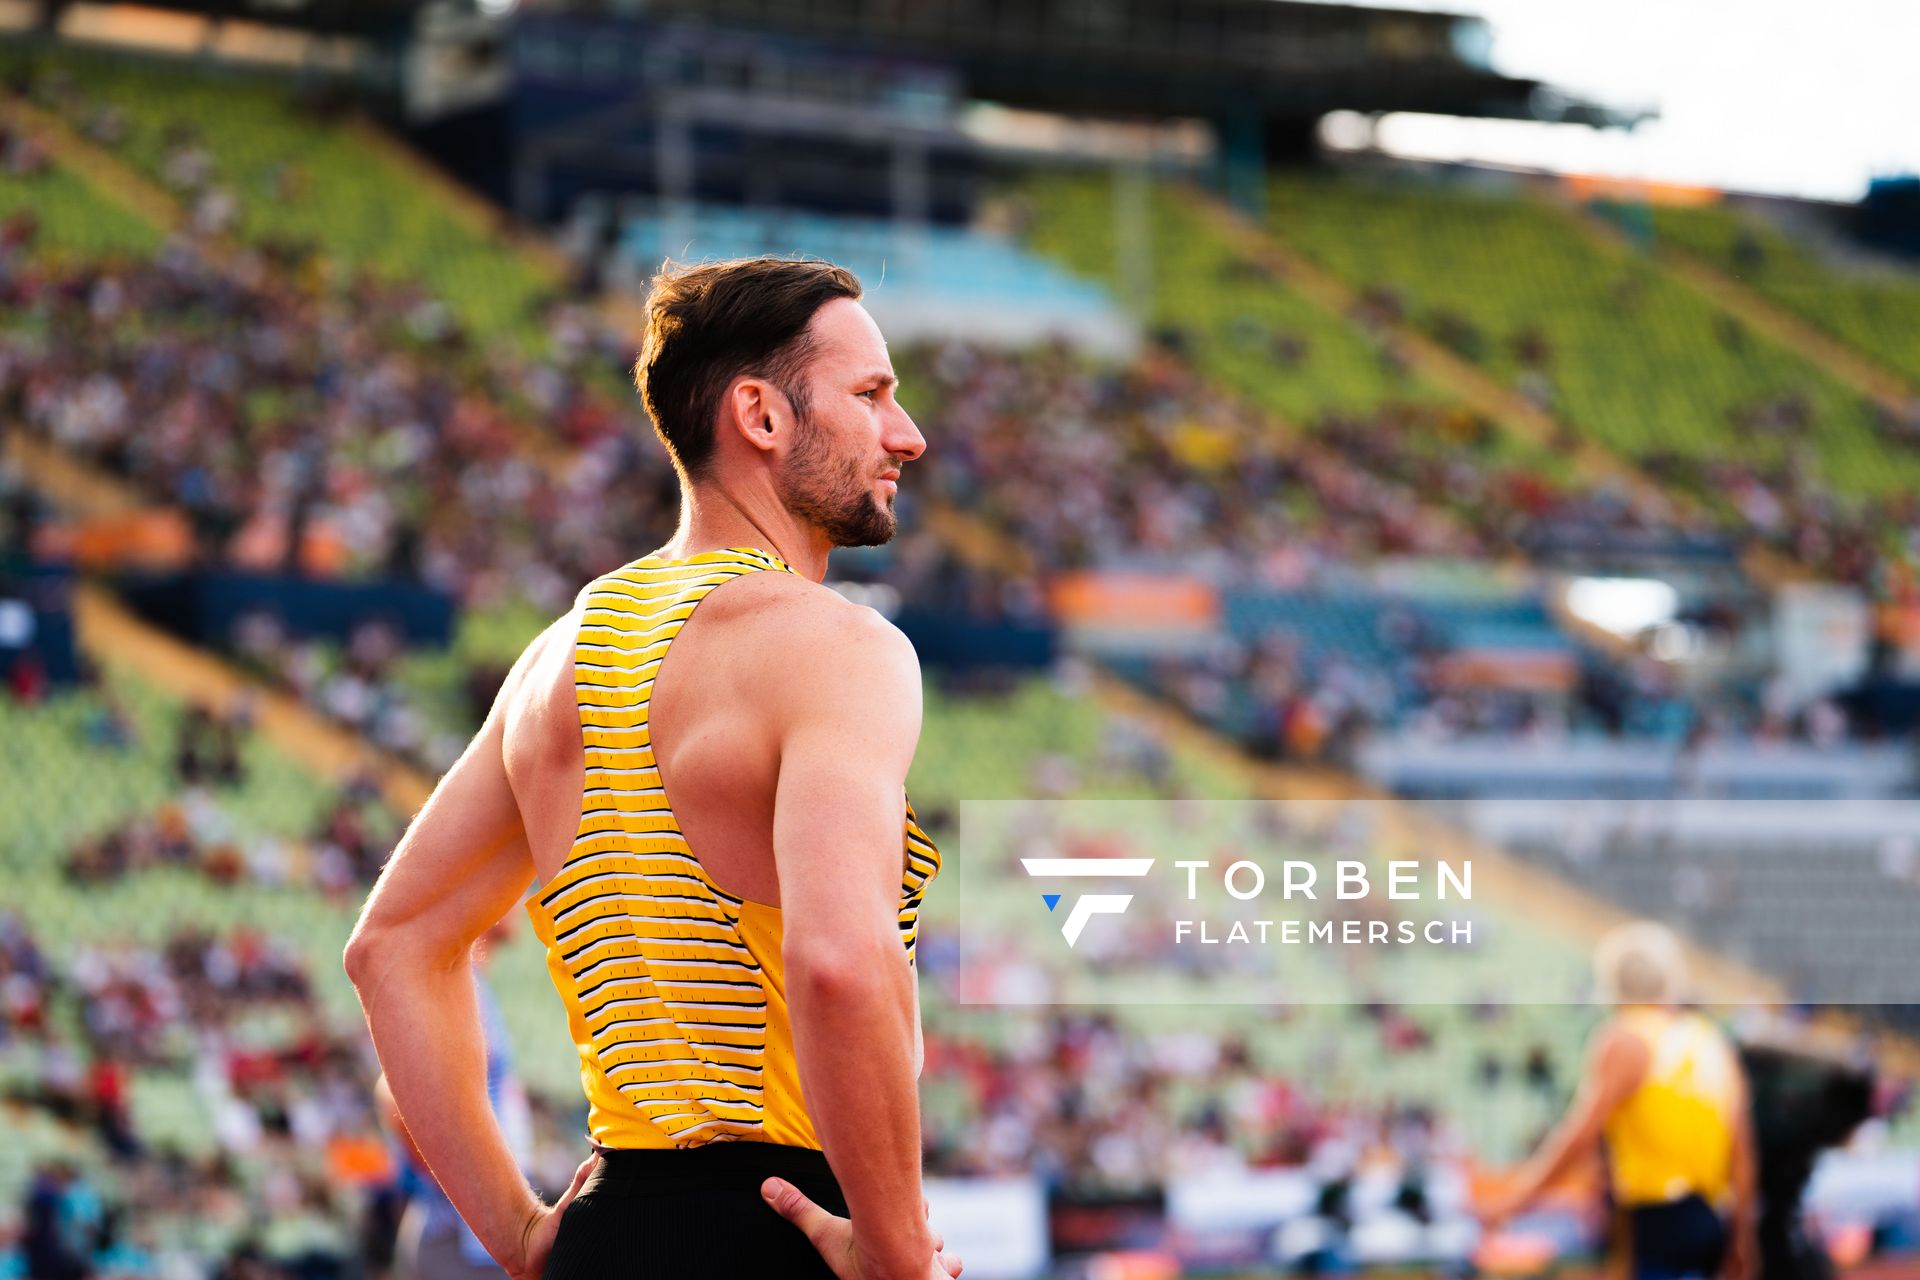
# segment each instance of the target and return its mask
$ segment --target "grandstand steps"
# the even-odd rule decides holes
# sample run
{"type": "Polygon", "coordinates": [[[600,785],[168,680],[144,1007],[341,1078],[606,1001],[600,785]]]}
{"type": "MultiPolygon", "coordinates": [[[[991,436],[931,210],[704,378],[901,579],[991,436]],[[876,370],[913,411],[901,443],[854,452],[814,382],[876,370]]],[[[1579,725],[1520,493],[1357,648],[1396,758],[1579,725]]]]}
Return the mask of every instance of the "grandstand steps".
{"type": "Polygon", "coordinates": [[[138,618],[105,587],[85,582],[74,592],[75,622],[81,647],[94,662],[107,669],[122,669],[188,700],[215,706],[248,705],[257,729],[290,757],[326,779],[339,781],[357,772],[372,771],[389,803],[400,813],[416,813],[432,789],[432,779],[414,766],[365,742],[359,735],[328,720],[294,696],[251,677],[224,660],[176,638],[138,618]]]}
{"type": "MultiPolygon", "coordinates": [[[[1567,457],[1584,475],[1620,484],[1628,490],[1658,502],[1694,505],[1688,497],[1672,492],[1611,451],[1595,443],[1409,325],[1395,325],[1393,341],[1412,369],[1450,390],[1467,405],[1539,447],[1567,457]]],[[[1361,297],[1355,287],[1308,259],[1273,232],[1200,189],[1189,187],[1182,194],[1190,206],[1250,259],[1278,275],[1295,291],[1340,320],[1351,324],[1361,297]]],[[[1770,549],[1750,546],[1742,555],[1747,573],[1763,584],[1774,585],[1811,578],[1805,569],[1770,549]]]]}
{"type": "Polygon", "coordinates": [[[4,110],[18,126],[44,146],[57,164],[69,170],[104,195],[162,231],[173,233],[186,223],[186,213],[171,195],[101,148],[81,137],[57,116],[16,96],[6,100],[4,110]]]}
{"type": "Polygon", "coordinates": [[[128,482],[69,456],[56,447],[16,430],[7,432],[1,461],[25,478],[32,487],[64,510],[86,517],[114,517],[145,510],[155,505],[128,482]]]}
{"type": "MultiPolygon", "coordinates": [[[[128,164],[78,135],[56,116],[16,99],[10,106],[23,126],[48,148],[56,162],[100,193],[167,235],[188,230],[188,213],[171,193],[139,174],[128,164]]],[[[503,251],[517,252],[550,267],[541,254],[559,255],[559,251],[539,241],[533,234],[499,226],[502,216],[488,213],[490,206],[374,127],[361,122],[357,135],[371,144],[391,149],[393,161],[418,167],[418,179],[444,188],[463,216],[488,235],[511,237],[503,251]]],[[[551,475],[560,476],[572,462],[568,452],[532,424],[516,419],[511,424],[528,456],[551,475]]],[[[193,244],[223,271],[271,271],[263,260],[231,240],[195,232],[193,244]]],[[[57,461],[48,472],[35,475],[34,482],[51,495],[64,498],[69,491],[58,486],[69,482],[80,487],[71,492],[76,499],[101,481],[118,486],[119,482],[97,472],[89,479],[76,468],[72,477],[57,477],[57,461]]],[[[112,514],[152,505],[136,496],[129,504],[109,505],[72,499],[67,504],[91,514],[112,514]]],[[[623,326],[634,324],[632,316],[621,312],[623,326]]]]}
{"type": "MultiPolygon", "coordinates": [[[[1657,485],[1611,453],[1575,435],[1565,425],[1408,325],[1395,326],[1394,338],[1414,368],[1452,391],[1475,410],[1508,426],[1526,439],[1558,451],[1567,451],[1568,440],[1576,441],[1570,451],[1579,465],[1591,473],[1623,481],[1635,489],[1665,494],[1657,485]]],[[[1209,222],[1250,259],[1279,275],[1291,288],[1332,315],[1349,324],[1360,302],[1359,292],[1341,278],[1311,262],[1272,231],[1195,187],[1183,193],[1190,207],[1209,222]]]]}
{"type": "Polygon", "coordinates": [[[434,194],[443,205],[478,235],[515,251],[557,286],[566,279],[574,268],[568,256],[533,230],[517,222],[511,214],[486,200],[377,124],[363,117],[354,117],[341,127],[358,145],[381,155],[386,161],[406,171],[415,183],[434,194]]]}
{"type": "MultiPolygon", "coordinates": [[[[1672,275],[1711,303],[1769,339],[1821,365],[1825,371],[1897,416],[1920,399],[1920,387],[1809,321],[1780,306],[1688,250],[1664,240],[1653,248],[1653,257],[1672,275]]],[[[1620,229],[1593,211],[1555,202],[1578,228],[1605,250],[1625,258],[1646,252],[1620,229]]]]}
{"type": "MultiPolygon", "coordinates": [[[[438,196],[444,206],[475,233],[523,259],[557,288],[563,287],[575,272],[575,265],[568,255],[540,232],[455,179],[432,161],[372,121],[360,117],[347,122],[345,128],[356,142],[409,174],[418,185],[438,196]]],[[[645,329],[645,313],[640,303],[627,296],[607,293],[596,302],[602,317],[623,332],[636,335],[645,329]]]]}
{"type": "Polygon", "coordinates": [[[1016,539],[976,516],[945,503],[933,503],[923,509],[926,525],[961,561],[971,566],[1017,575],[1030,574],[1034,568],[1030,552],[1016,539]]]}

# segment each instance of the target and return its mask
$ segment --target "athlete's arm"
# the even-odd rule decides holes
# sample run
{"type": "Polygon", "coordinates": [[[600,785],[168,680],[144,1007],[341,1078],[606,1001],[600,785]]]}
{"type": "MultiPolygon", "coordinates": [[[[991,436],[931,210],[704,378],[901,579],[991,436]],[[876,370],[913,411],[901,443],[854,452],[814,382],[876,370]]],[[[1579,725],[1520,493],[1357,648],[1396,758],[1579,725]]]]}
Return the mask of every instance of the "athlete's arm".
{"type": "Polygon", "coordinates": [[[1491,1226],[1525,1209],[1547,1188],[1567,1175],[1579,1161],[1596,1152],[1608,1119],[1644,1080],[1651,1058],[1641,1038],[1610,1022],[1596,1037],[1590,1049],[1581,1085],[1567,1113],[1534,1155],[1525,1162],[1506,1191],[1481,1214],[1491,1226]]]}
{"type": "Polygon", "coordinates": [[[904,783],[921,724],[918,662],[906,638],[876,614],[816,598],[796,604],[783,624],[785,660],[767,695],[779,752],[773,838],[783,920],[783,962],[795,1049],[807,1108],[850,1209],[850,1222],[825,1213],[785,1182],[768,1180],[768,1202],[799,1226],[842,1277],[924,1280],[950,1273],[940,1265],[922,1199],[920,1125],[914,1057],[915,991],[898,927],[905,823],[904,783]]]}
{"type": "Polygon", "coordinates": [[[392,1095],[391,1089],[383,1072],[376,1082],[375,1099],[379,1118],[387,1128],[405,1147],[409,1157],[415,1165],[423,1169],[428,1167],[426,1160],[412,1140],[392,1095]]]}
{"type": "Polygon", "coordinates": [[[1759,1274],[1757,1160],[1751,1110],[1744,1070],[1735,1058],[1736,1082],[1732,1158],[1732,1200],[1729,1219],[1729,1246],[1722,1274],[1723,1280],[1750,1280],[1759,1274]]]}
{"type": "Polygon", "coordinates": [[[471,960],[473,943],[514,906],[535,876],[528,843],[503,763],[504,706],[544,639],[544,635],[521,659],[484,725],[410,826],[369,897],[344,953],[345,966],[360,999],[387,1082],[406,1134],[449,1199],[490,1254],[515,1278],[537,1278],[560,1214],[592,1167],[592,1158],[582,1164],[561,1204],[549,1211],[518,1168],[490,1107],[486,1091],[484,1035],[471,960]]]}

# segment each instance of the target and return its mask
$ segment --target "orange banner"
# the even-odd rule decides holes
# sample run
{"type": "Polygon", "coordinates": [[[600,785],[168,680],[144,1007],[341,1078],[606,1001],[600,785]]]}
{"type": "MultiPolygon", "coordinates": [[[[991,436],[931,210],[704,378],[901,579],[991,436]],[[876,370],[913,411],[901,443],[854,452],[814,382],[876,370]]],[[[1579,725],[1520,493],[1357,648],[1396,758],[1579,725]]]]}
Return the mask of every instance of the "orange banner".
{"type": "Polygon", "coordinates": [[[130,567],[165,569],[185,567],[193,557],[193,534],[185,515],[174,509],[154,508],[132,512],[50,524],[37,531],[34,552],[49,559],[70,559],[79,567],[93,571],[130,567]]]}
{"type": "Polygon", "coordinates": [[[1084,571],[1062,575],[1051,582],[1048,593],[1051,610],[1058,621],[1069,626],[1149,627],[1200,630],[1217,627],[1220,617],[1219,593],[1204,581],[1182,575],[1121,572],[1084,571]]]}

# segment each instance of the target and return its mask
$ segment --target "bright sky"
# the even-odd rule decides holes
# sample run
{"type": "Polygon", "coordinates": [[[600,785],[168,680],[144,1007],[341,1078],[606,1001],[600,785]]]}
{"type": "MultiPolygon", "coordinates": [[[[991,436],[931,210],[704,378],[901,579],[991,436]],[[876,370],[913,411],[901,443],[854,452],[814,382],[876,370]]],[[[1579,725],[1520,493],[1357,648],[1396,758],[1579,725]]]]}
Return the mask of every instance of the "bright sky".
{"type": "Polygon", "coordinates": [[[1920,0],[1453,0],[1379,0],[1387,5],[1480,14],[1494,27],[1493,64],[1501,72],[1536,78],[1612,105],[1656,105],[1662,117],[1631,132],[1407,115],[1383,119],[1378,141],[1389,151],[1438,159],[1474,159],[1535,167],[1844,200],[1858,199],[1872,176],[1920,172],[1920,0]]]}

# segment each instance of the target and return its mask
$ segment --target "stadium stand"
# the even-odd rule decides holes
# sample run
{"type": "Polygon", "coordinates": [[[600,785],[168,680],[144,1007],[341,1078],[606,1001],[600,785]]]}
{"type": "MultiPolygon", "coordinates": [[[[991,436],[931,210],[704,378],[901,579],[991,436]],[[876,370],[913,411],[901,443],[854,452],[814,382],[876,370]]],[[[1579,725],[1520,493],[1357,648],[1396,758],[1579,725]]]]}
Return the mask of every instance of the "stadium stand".
{"type": "MultiPolygon", "coordinates": [[[[930,421],[947,446],[930,476],[940,497],[989,517],[1053,565],[1109,560],[1255,567],[1263,580],[1283,585],[1338,580],[1378,554],[1468,552],[1509,542],[1539,518],[1592,511],[1594,504],[1545,497],[1499,472],[1476,478],[1463,462],[1397,446],[1408,435],[1382,422],[1323,422],[1311,451],[1194,381],[1175,359],[1150,358],[1120,378],[1062,354],[1016,362],[983,350],[952,347],[903,355],[903,365],[923,370],[930,421]],[[1436,469],[1479,488],[1473,533],[1426,509],[1414,493],[1433,489],[1436,469]],[[1069,474],[1085,493],[1077,505],[1022,490],[1044,475],[1056,495],[1069,474]],[[1279,483],[1295,496],[1279,522],[1262,513],[1259,495],[1279,483]],[[1240,441],[1255,445],[1268,468],[1221,466],[1240,441]],[[1137,509],[1132,527],[1104,523],[1151,489],[1157,502],[1137,509]],[[1030,430],[1032,405],[1050,397],[1061,407],[1044,415],[1047,433],[1030,430]],[[1180,498],[1167,484],[1183,476],[1180,498]]],[[[367,437],[368,459],[422,488],[401,510],[454,511],[426,495],[453,487],[515,495],[519,519],[414,530],[387,505],[393,485],[367,490],[352,452],[339,453],[316,490],[335,496],[309,512],[305,565],[351,572],[398,569],[475,603],[524,597],[557,610],[570,579],[614,563],[608,530],[664,523],[664,469],[630,446],[638,426],[604,419],[574,432],[619,442],[606,462],[556,479],[512,457],[519,396],[514,365],[480,364],[497,407],[445,401],[428,380],[403,393],[432,426],[415,440],[444,441],[430,466],[394,435],[367,437]],[[538,514],[561,504],[574,520],[548,523],[538,514]],[[342,530],[358,530],[362,546],[343,545],[342,530]],[[509,563],[521,569],[505,583],[497,571],[509,563]]],[[[189,438],[219,450],[182,472],[180,455],[128,453],[115,435],[160,415],[160,403],[103,405],[112,422],[94,422],[42,379],[43,404],[69,406],[58,423],[29,407],[28,424],[87,436],[95,456],[124,458],[156,498],[184,499],[215,558],[267,568],[283,555],[286,522],[300,517],[298,496],[233,486],[269,468],[203,426],[189,438]]],[[[1282,688],[1275,696],[1203,694],[1219,671],[1161,678],[1195,707],[1234,705],[1236,716],[1215,722],[1265,750],[1304,759],[1350,757],[1351,740],[1366,727],[1391,727],[1408,707],[1407,693],[1340,692],[1354,681],[1328,678],[1314,645],[1287,659],[1284,638],[1306,632],[1282,625],[1262,660],[1256,631],[1238,626],[1235,689],[1282,688]],[[1303,702],[1281,670],[1305,660],[1323,693],[1303,702]]],[[[387,746],[443,764],[458,747],[451,731],[428,736],[412,701],[381,670],[400,655],[377,629],[336,647],[287,633],[262,613],[221,639],[387,746]]],[[[116,276],[114,290],[186,289],[183,300],[225,315],[226,329],[196,328],[188,353],[218,350],[266,311],[286,325],[283,352],[327,351],[321,316],[369,296],[370,284],[303,311],[283,289],[230,293],[226,274],[178,260],[170,267],[116,276]]],[[[1405,652],[1398,683],[1412,693],[1414,656],[1493,648],[1566,658],[1567,645],[1536,615],[1532,641],[1519,646],[1428,626],[1405,652]]],[[[1599,699],[1631,684],[1614,679],[1588,686],[1590,711],[1605,726],[1680,737],[1690,721],[1658,690],[1624,710],[1599,699]]],[[[1456,695],[1432,726],[1476,727],[1537,721],[1539,699],[1495,697],[1463,709],[1456,695]]],[[[424,368],[435,346],[391,324],[380,337],[424,368]]],[[[285,421],[297,408],[254,396],[243,412],[285,421]]],[[[100,327],[72,287],[63,326],[100,327]]],[[[67,376],[93,378],[92,363],[67,376]]]]}
{"type": "Polygon", "coordinates": [[[1165,180],[1042,172],[1005,190],[995,215],[1020,231],[1034,248],[1124,292],[1144,276],[1146,297],[1128,297],[1160,328],[1190,331],[1190,354],[1200,369],[1281,418],[1305,424],[1329,413],[1366,414],[1405,400],[1445,403],[1444,389],[1423,383],[1376,344],[1251,265],[1193,217],[1165,180]],[[1129,199],[1143,203],[1139,252],[1144,261],[1134,261],[1135,245],[1123,244],[1116,206],[1129,199]]]}
{"type": "Polygon", "coordinates": [[[1165,340],[1213,384],[1270,415],[1265,430],[1301,436],[1368,471],[1401,480],[1486,539],[1479,552],[1547,540],[1556,526],[1653,534],[1667,542],[1714,533],[1711,522],[1647,488],[1588,468],[1561,442],[1535,439],[1469,400],[1415,356],[1395,308],[1359,289],[1342,308],[1231,242],[1197,206],[1195,195],[1167,182],[1043,172],[1009,187],[999,215],[1021,229],[1031,245],[1127,295],[1144,287],[1144,297],[1133,298],[1165,340]],[[1137,243],[1121,244],[1116,204],[1132,200],[1146,204],[1137,243]]]}
{"type": "Polygon", "coordinates": [[[1608,251],[1556,210],[1526,198],[1525,190],[1481,191],[1382,178],[1277,178],[1270,188],[1269,227],[1358,286],[1380,290],[1384,300],[1440,341],[1511,382],[1536,382],[1539,396],[1565,419],[1631,458],[1668,450],[1697,455],[1742,452],[1778,457],[1784,445],[1762,419],[1790,412],[1811,426],[1826,478],[1844,489],[1870,492],[1898,482],[1904,471],[1885,467],[1872,420],[1858,399],[1796,354],[1754,340],[1646,262],[1608,251]]]}
{"type": "Polygon", "coordinates": [[[547,341],[537,321],[543,300],[559,284],[518,255],[501,255],[491,238],[451,210],[446,200],[352,128],[352,108],[345,102],[301,101],[282,81],[217,67],[180,65],[89,50],[8,47],[0,73],[42,105],[176,195],[201,231],[222,233],[295,252],[322,249],[330,266],[350,274],[365,270],[422,281],[484,339],[505,335],[539,347],[547,341]]]}
{"type": "MultiPolygon", "coordinates": [[[[1509,179],[1477,194],[1423,175],[1284,178],[1274,191],[1276,234],[1340,276],[1355,294],[1351,315],[1334,317],[1266,265],[1236,254],[1164,189],[1152,194],[1151,313],[1178,332],[1185,314],[1205,339],[1192,349],[1222,383],[1311,427],[1316,403],[1375,402],[1386,393],[1366,379],[1352,353],[1356,327],[1420,412],[1356,418],[1331,434],[1434,436],[1445,442],[1450,470],[1426,491],[1459,511],[1484,512],[1489,480],[1474,481],[1465,459],[1535,503],[1550,495],[1555,505],[1524,539],[1528,545],[1566,547],[1631,531],[1639,544],[1671,546],[1717,537],[1733,548],[1760,542],[1823,574],[1902,598],[1906,555],[1884,532],[1908,522],[1909,489],[1884,484],[1881,443],[1904,455],[1904,412],[1857,393],[1613,241],[1509,179]],[[1553,424],[1555,436],[1541,438],[1480,420],[1434,386],[1429,362],[1410,360],[1408,333],[1439,345],[1492,375],[1553,424]],[[1503,226],[1541,256],[1507,300],[1485,284],[1514,278],[1512,258],[1480,261],[1424,251],[1426,234],[1476,238],[1487,225],[1503,226]],[[1678,502],[1651,494],[1644,480],[1612,479],[1571,461],[1570,442],[1595,441],[1672,487],[1678,502]],[[1347,215],[1404,220],[1369,231],[1348,227],[1347,215]],[[1810,429],[1820,463],[1812,466],[1797,440],[1810,429]],[[1706,444],[1670,439],[1677,422],[1706,444]],[[1584,389],[1570,398],[1556,383],[1571,377],[1584,389]],[[1408,257],[1406,282],[1395,278],[1396,254],[1408,257]],[[1580,395],[1605,411],[1589,422],[1580,395]],[[1605,336],[1617,328],[1632,332],[1618,343],[1605,336]],[[1661,430],[1622,426],[1626,416],[1661,430]]],[[[1034,241],[1082,269],[1116,280],[1112,182],[1049,177],[1018,203],[1034,241]]]]}
{"type": "Polygon", "coordinates": [[[1697,206],[1658,206],[1651,211],[1651,231],[1660,243],[1675,246],[1696,255],[1748,287],[1777,302],[1906,377],[1910,384],[1920,383],[1920,356],[1909,336],[1920,321],[1920,282],[1909,267],[1846,251],[1830,229],[1821,241],[1816,225],[1803,217],[1793,233],[1771,220],[1764,209],[1723,203],[1697,206]]]}
{"type": "Polygon", "coordinates": [[[43,149],[22,131],[0,124],[0,170],[9,179],[0,190],[0,222],[6,229],[1,235],[10,245],[34,238],[47,253],[77,260],[150,253],[160,238],[150,226],[104,202],[71,174],[53,165],[43,149]]]}
{"type": "MultiPolygon", "coordinates": [[[[113,1233],[120,1247],[218,1260],[249,1241],[286,1267],[308,1249],[339,1260],[352,1255],[367,1182],[328,1183],[322,1171],[367,1155],[366,1059],[353,1045],[354,1003],[335,962],[360,890],[385,854],[394,818],[363,790],[335,793],[280,755],[244,723],[178,704],[137,679],[116,674],[94,689],[0,709],[8,768],[36,767],[86,788],[86,804],[64,785],[41,788],[0,851],[8,872],[6,1070],[12,1104],[54,1124],[29,1151],[73,1154],[97,1189],[139,1217],[138,1234],[113,1233]],[[190,1225],[208,1206],[179,1187],[197,1176],[225,1202],[208,1231],[190,1225]],[[281,1176],[301,1185],[298,1231],[273,1188],[281,1176]]],[[[1517,1150],[1549,1101],[1521,1067],[1585,1016],[1578,1009],[1464,1020],[1447,1011],[1311,1010],[1237,1037],[1229,1009],[1194,1017],[1178,1031],[1157,1014],[1091,1022],[1060,1014],[1020,1019],[945,1003],[953,968],[929,955],[931,1166],[939,1172],[984,1173],[1060,1158],[1063,1183],[1084,1190],[1137,1188],[1193,1161],[1292,1159],[1398,1114],[1452,1133],[1478,1153],[1517,1150]],[[1073,1065],[1094,1043],[1113,1050],[1111,1084],[1085,1099],[1073,1065]],[[1161,1092],[1177,1101],[1166,1123],[1117,1147],[1161,1092]],[[1503,1105],[1492,1105],[1482,1080],[1493,1062],[1512,1081],[1503,1105]],[[1216,1108],[1234,1096],[1267,1118],[1242,1127],[1216,1108]],[[1027,1147],[979,1144],[1024,1119],[1027,1147]],[[1008,1080],[1051,1058],[1057,1064],[1010,1093],[1008,1080]],[[1338,1085],[1307,1084],[1332,1064],[1338,1085]]],[[[1218,787],[1217,776],[1159,748],[1153,736],[1039,684],[998,699],[931,697],[929,749],[912,778],[932,813],[966,797],[1024,794],[1036,784],[1067,794],[1157,795],[1218,787]]],[[[509,945],[490,969],[520,1045],[557,1044],[537,951],[509,945]]],[[[569,1060],[526,1053],[522,1068],[532,1091],[564,1108],[575,1084],[569,1060]]],[[[0,1196],[18,1203],[32,1160],[11,1164],[0,1196]]]]}
{"type": "Polygon", "coordinates": [[[1905,1004],[1904,943],[1920,890],[1920,847],[1915,846],[1910,802],[1888,801],[1850,805],[1845,822],[1828,813],[1816,819],[1790,802],[1698,800],[1660,811],[1609,813],[1590,803],[1506,801],[1482,802],[1472,819],[1481,830],[1499,836],[1503,846],[1634,913],[1665,920],[1725,955],[1764,964],[1810,997],[1843,992],[1860,1005],[1905,1004]]]}
{"type": "MultiPolygon", "coordinates": [[[[523,497],[519,510],[563,509],[568,476],[552,477],[522,455],[520,389],[507,383],[515,367],[480,363],[470,374],[495,379],[491,387],[466,392],[435,366],[434,341],[405,295],[372,286],[316,293],[244,286],[186,251],[124,269],[80,267],[40,283],[47,328],[88,341],[87,357],[31,333],[12,339],[13,376],[29,386],[23,426],[128,477],[159,502],[180,504],[191,516],[209,562],[266,568],[285,562],[345,576],[389,571],[461,596],[515,588],[552,601],[560,596],[528,579],[540,566],[526,563],[510,587],[477,580],[510,560],[487,544],[496,538],[570,537],[560,525],[461,521],[458,508],[434,497],[457,485],[478,500],[489,490],[523,497]],[[199,397],[186,373],[227,352],[245,360],[227,397],[199,397]],[[176,443],[163,450],[134,448],[134,434],[168,422],[176,443]],[[312,414],[329,423],[330,447],[319,455],[299,430],[312,414]],[[243,420],[257,425],[250,434],[232,435],[226,427],[243,420]],[[376,346],[388,354],[377,362],[358,357],[376,346]]],[[[645,522],[658,497],[664,462],[620,485],[617,460],[575,480],[592,486],[602,510],[622,501],[641,505],[635,520],[645,522]]],[[[546,563],[557,569],[569,554],[556,545],[546,563]]]]}
{"type": "MultiPolygon", "coordinates": [[[[94,1147],[69,1134],[59,1146],[83,1156],[104,1180],[110,1161],[168,1148],[197,1161],[216,1149],[222,1106],[272,1110],[268,1097],[249,1098],[245,1073],[297,1048],[303,1036],[331,1037],[354,1067],[353,995],[338,978],[335,956],[367,868],[315,893],[345,849],[324,835],[330,792],[237,726],[224,729],[136,680],[114,677],[92,692],[61,694],[38,706],[9,705],[3,710],[8,770],[39,769],[47,785],[10,794],[5,856],[12,937],[6,1045],[10,1108],[93,1124],[104,1143],[94,1147]]],[[[235,1151],[244,1168],[216,1175],[231,1192],[263,1193],[275,1153],[262,1165],[235,1151]]],[[[144,1219],[143,1231],[186,1231],[182,1217],[144,1219]]],[[[133,1175],[125,1187],[136,1197],[160,1191],[154,1180],[133,1175]]],[[[8,1168],[8,1198],[18,1204],[25,1165],[8,1168]]],[[[215,1241],[246,1223],[210,1223],[215,1241]]],[[[272,1092],[273,1071],[255,1083],[272,1092]]]]}

